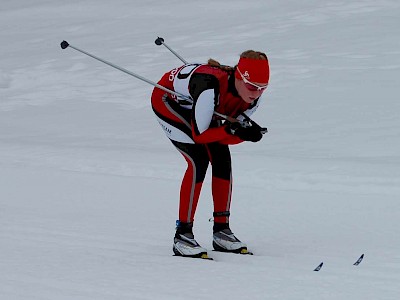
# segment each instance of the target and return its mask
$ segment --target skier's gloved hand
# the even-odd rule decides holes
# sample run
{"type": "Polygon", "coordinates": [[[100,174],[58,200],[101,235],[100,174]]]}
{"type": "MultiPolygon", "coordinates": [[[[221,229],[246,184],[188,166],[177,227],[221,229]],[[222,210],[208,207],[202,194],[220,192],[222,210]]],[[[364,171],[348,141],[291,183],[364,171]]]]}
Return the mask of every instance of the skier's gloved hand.
{"type": "Polygon", "coordinates": [[[225,129],[227,133],[237,136],[241,139],[245,141],[257,142],[260,141],[263,136],[262,132],[261,131],[262,128],[257,124],[253,122],[249,122],[251,126],[247,127],[242,127],[240,123],[238,122],[234,122],[228,124],[225,129]]]}
{"type": "Polygon", "coordinates": [[[225,130],[228,134],[235,135],[235,133],[239,127],[242,127],[239,122],[235,122],[231,123],[229,122],[225,122],[226,125],[225,130]]]}

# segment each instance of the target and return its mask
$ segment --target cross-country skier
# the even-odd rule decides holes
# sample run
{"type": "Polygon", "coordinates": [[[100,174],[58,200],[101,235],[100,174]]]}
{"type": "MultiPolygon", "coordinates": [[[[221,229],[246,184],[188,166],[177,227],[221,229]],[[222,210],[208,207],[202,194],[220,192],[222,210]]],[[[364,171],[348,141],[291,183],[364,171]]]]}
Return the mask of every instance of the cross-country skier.
{"type": "Polygon", "coordinates": [[[249,50],[241,54],[238,64],[234,67],[225,66],[210,58],[207,64],[189,64],[174,69],[166,73],[158,83],[171,90],[190,97],[193,101],[183,100],[156,87],[153,91],[151,101],[153,109],[162,128],[167,136],[186,161],[188,165],[182,181],[180,193],[179,218],[174,239],[173,250],[176,255],[192,257],[201,257],[207,255],[207,250],[199,245],[194,238],[193,231],[193,223],[200,192],[209,162],[212,166],[212,194],[214,207],[213,246],[214,250],[247,254],[247,245],[239,240],[231,231],[229,224],[232,184],[231,158],[229,145],[237,144],[245,141],[258,142],[263,137],[262,128],[248,118],[258,107],[262,93],[266,90],[269,80],[269,63],[265,53],[249,50]],[[228,122],[222,120],[218,113],[231,117],[243,122],[228,122]]]}

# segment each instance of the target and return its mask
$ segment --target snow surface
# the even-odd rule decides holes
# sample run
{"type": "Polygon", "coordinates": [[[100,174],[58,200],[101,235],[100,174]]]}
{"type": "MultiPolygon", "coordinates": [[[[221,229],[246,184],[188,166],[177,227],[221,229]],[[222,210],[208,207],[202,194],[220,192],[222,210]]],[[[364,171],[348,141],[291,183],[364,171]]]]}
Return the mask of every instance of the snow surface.
{"type": "MultiPolygon", "coordinates": [[[[0,299],[222,299],[398,299],[400,292],[400,102],[399,96],[400,62],[400,2],[396,0],[334,1],[293,1],[237,0],[169,1],[85,0],[55,1],[1,0],[0,8],[0,299]],[[242,51],[249,49],[267,51],[272,71],[270,86],[254,119],[270,131],[260,143],[246,143],[232,147],[234,182],[231,224],[233,231],[255,252],[254,257],[210,252],[215,262],[172,257],[172,243],[177,215],[179,186],[186,164],[164,135],[153,115],[149,101],[151,86],[71,49],[61,50],[60,43],[64,39],[73,45],[156,82],[168,70],[180,65],[180,61],[164,48],[153,44],[157,36],[162,36],[167,44],[190,62],[204,62],[211,57],[232,66],[242,51]],[[366,259],[357,267],[352,265],[363,252],[366,259]],[[312,270],[323,260],[324,265],[319,273],[312,270]]],[[[199,243],[211,250],[212,210],[209,173],[201,197],[196,217],[195,234],[199,243]]]]}

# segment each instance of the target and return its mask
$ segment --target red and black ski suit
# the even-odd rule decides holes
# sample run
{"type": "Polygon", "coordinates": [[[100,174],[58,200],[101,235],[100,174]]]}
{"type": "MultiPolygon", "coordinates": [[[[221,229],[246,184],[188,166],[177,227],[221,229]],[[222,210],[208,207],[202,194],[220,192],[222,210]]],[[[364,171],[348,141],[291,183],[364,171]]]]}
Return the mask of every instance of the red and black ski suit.
{"type": "Polygon", "coordinates": [[[153,109],[161,126],[168,137],[183,156],[187,162],[188,166],[183,179],[180,192],[179,221],[189,223],[193,221],[203,181],[210,161],[212,166],[212,192],[214,207],[214,222],[229,223],[232,183],[231,157],[229,148],[229,144],[237,144],[243,141],[238,137],[227,133],[222,121],[216,116],[213,111],[242,120],[241,112],[249,116],[255,111],[259,103],[259,98],[250,104],[242,100],[238,94],[234,82],[234,73],[225,71],[219,68],[206,65],[191,64],[182,66],[166,73],[158,83],[166,88],[191,97],[194,102],[181,101],[176,97],[156,87],[153,91],[151,101],[153,109]]]}

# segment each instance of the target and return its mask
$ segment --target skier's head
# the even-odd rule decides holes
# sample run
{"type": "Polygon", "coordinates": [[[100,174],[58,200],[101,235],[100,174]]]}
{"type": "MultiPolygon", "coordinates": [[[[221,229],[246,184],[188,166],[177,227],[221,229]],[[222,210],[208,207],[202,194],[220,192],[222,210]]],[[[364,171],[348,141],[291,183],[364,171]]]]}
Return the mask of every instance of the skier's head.
{"type": "Polygon", "coordinates": [[[266,89],[268,85],[270,75],[268,59],[265,53],[260,52],[252,50],[247,50],[240,55],[239,61],[235,69],[235,86],[240,96],[245,102],[250,103],[259,98],[266,89]]]}

